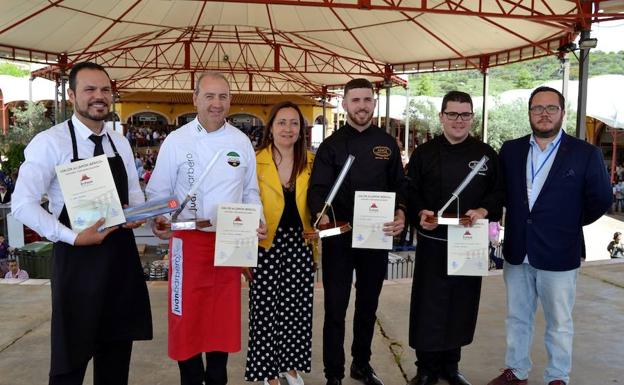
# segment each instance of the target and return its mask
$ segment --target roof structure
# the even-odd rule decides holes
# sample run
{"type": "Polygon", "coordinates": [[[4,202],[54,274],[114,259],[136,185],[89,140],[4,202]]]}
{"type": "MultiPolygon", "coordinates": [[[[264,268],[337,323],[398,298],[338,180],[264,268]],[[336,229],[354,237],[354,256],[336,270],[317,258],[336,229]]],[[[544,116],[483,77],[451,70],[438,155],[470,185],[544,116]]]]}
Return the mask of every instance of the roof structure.
{"type": "MultiPolygon", "coordinates": [[[[322,107],[322,103],[312,98],[300,95],[287,95],[261,94],[240,93],[232,95],[231,105],[265,105],[270,106],[286,100],[290,101],[299,105],[309,105],[322,107]]],[[[192,92],[159,92],[134,91],[130,92],[121,92],[119,99],[122,102],[156,103],[177,104],[193,104],[193,96],[192,92]]]]}
{"type": "Polygon", "coordinates": [[[486,68],[557,53],[557,49],[573,40],[579,30],[588,30],[593,22],[624,18],[622,0],[248,0],[215,1],[211,0],[117,0],[97,1],[75,0],[5,0],[0,3],[0,57],[51,65],[35,74],[53,79],[76,62],[87,60],[95,61],[107,67],[119,90],[192,90],[196,72],[211,70],[227,72],[234,92],[323,94],[355,77],[365,77],[376,82],[405,84],[396,74],[414,72],[486,68]]]}

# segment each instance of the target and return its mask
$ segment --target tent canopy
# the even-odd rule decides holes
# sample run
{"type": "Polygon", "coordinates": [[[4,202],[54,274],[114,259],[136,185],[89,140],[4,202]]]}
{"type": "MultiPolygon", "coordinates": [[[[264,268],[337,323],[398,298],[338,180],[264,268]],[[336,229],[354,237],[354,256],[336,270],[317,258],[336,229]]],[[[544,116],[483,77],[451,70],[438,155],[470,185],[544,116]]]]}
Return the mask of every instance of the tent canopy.
{"type": "Polygon", "coordinates": [[[323,94],[354,77],[365,77],[378,82],[405,83],[395,74],[413,72],[464,69],[480,69],[557,53],[558,48],[574,39],[579,29],[588,29],[591,22],[622,18],[622,1],[518,0],[250,0],[215,1],[205,0],[28,0],[8,0],[0,2],[0,57],[49,64],[53,66],[36,74],[52,78],[78,61],[93,60],[107,67],[119,90],[192,90],[196,73],[207,70],[221,71],[228,74],[234,91],[247,92],[323,94]]]}

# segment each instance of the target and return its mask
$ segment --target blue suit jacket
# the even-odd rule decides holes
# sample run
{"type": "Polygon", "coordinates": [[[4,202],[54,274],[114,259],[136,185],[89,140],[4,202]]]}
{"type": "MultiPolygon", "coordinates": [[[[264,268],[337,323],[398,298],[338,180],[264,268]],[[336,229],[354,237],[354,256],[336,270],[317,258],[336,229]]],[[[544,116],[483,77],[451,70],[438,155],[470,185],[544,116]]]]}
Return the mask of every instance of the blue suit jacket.
{"type": "Polygon", "coordinates": [[[521,138],[505,142],[500,151],[500,158],[506,191],[506,208],[505,235],[503,253],[506,261],[512,264],[521,264],[527,254],[531,265],[540,270],[559,271],[571,270],[579,267],[582,247],[582,226],[592,223],[604,214],[612,202],[612,190],[600,150],[592,145],[563,133],[561,143],[544,185],[532,208],[529,212],[526,177],[526,166],[529,149],[529,135],[521,138]]]}

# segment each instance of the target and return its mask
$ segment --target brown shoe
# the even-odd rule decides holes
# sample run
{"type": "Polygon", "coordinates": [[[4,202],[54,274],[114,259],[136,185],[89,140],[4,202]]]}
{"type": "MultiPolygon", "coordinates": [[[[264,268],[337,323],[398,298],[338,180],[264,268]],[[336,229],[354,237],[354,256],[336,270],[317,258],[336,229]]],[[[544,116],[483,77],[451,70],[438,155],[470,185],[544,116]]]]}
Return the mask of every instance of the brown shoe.
{"type": "MultiPolygon", "coordinates": [[[[512,369],[508,368],[503,371],[503,373],[491,381],[486,385],[527,385],[529,380],[524,379],[522,380],[517,378],[513,373],[512,369]]],[[[551,385],[553,384],[548,384],[551,385]]]]}
{"type": "Polygon", "coordinates": [[[566,385],[566,383],[564,381],[560,380],[554,380],[549,382],[549,385],[566,385]]]}

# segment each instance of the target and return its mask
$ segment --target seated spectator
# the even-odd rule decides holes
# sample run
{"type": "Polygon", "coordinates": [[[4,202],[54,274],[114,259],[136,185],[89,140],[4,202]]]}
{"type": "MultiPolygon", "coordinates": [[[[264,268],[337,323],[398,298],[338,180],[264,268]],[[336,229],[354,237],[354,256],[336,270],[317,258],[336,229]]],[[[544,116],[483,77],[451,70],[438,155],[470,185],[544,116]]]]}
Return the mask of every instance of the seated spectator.
{"type": "Polygon", "coordinates": [[[145,168],[145,170],[142,176],[142,178],[145,184],[147,184],[148,183],[152,173],[152,169],[151,165],[146,165],[145,168]]]}
{"type": "Polygon", "coordinates": [[[7,272],[4,278],[7,279],[13,278],[20,279],[27,279],[29,278],[28,273],[24,270],[19,269],[18,262],[15,260],[10,260],[9,263],[9,272],[7,272]]]}
{"type": "Polygon", "coordinates": [[[611,259],[612,258],[624,258],[624,246],[621,241],[621,233],[619,232],[615,232],[613,238],[613,239],[608,245],[607,250],[609,251],[611,259]]]}
{"type": "Polygon", "coordinates": [[[14,249],[9,246],[9,245],[5,238],[4,234],[0,234],[0,259],[5,259],[9,257],[9,253],[14,249]]]}

